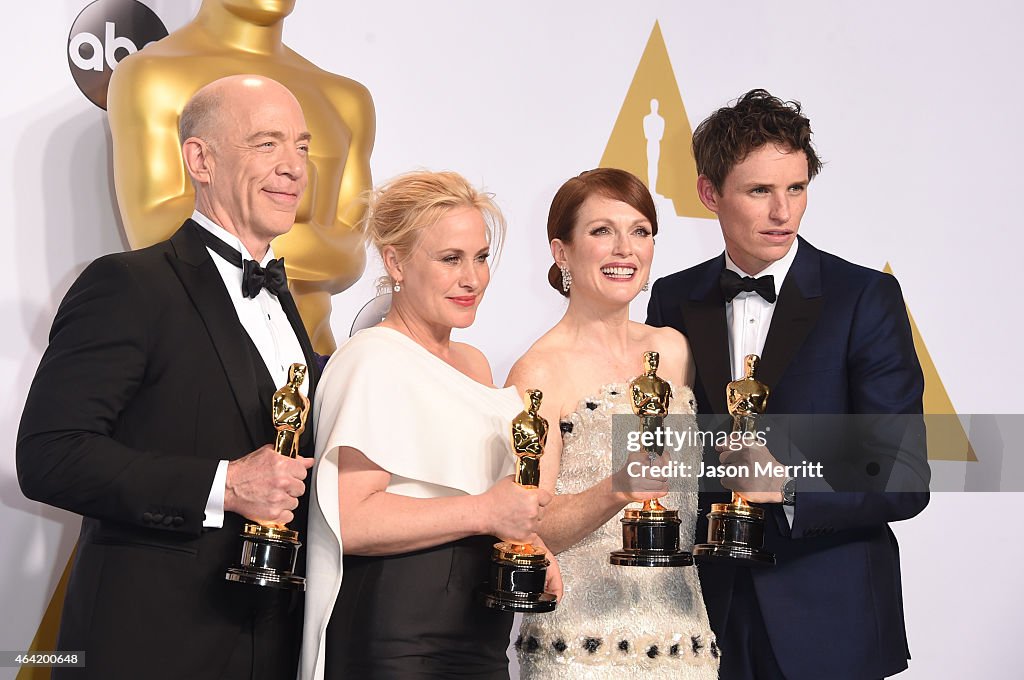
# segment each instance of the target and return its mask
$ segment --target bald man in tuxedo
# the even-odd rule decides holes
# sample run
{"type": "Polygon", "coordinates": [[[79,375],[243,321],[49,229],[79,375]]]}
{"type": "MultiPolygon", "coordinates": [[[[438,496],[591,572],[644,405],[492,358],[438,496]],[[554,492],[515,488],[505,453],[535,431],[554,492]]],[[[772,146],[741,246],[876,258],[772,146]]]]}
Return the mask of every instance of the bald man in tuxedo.
{"type": "Polygon", "coordinates": [[[275,439],[270,402],[293,362],[309,366],[308,396],[312,398],[319,367],[287,286],[283,263],[273,257],[271,241],[291,228],[305,184],[309,136],[299,104],[287,89],[271,79],[233,75],[200,88],[182,112],[179,128],[183,157],[197,194],[194,214],[168,240],[142,250],[103,256],[86,267],[62,301],[26,402],[17,443],[18,477],[25,496],[83,515],[82,527],[63,608],[58,647],[85,651],[85,669],[54,669],[53,678],[278,679],[295,676],[302,616],[294,593],[227,582],[224,571],[240,558],[240,531],[245,520],[305,526],[300,503],[312,458],[278,456],[270,444],[275,439]]]}

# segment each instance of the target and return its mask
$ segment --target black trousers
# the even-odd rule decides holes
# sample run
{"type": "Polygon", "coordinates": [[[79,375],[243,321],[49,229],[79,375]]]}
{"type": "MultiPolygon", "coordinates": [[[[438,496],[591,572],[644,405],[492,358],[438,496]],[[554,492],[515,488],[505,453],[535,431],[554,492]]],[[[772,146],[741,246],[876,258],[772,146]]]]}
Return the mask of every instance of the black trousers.
{"type": "Polygon", "coordinates": [[[240,632],[231,656],[221,676],[225,680],[277,680],[293,678],[297,675],[300,639],[298,634],[301,627],[301,611],[297,617],[295,611],[297,595],[289,591],[239,584],[239,589],[247,589],[246,594],[252,599],[253,611],[240,632]]]}
{"type": "Polygon", "coordinates": [[[726,620],[725,630],[716,638],[721,652],[720,680],[786,680],[774,655],[767,633],[750,574],[748,569],[737,569],[734,584],[734,591],[726,620]]]}

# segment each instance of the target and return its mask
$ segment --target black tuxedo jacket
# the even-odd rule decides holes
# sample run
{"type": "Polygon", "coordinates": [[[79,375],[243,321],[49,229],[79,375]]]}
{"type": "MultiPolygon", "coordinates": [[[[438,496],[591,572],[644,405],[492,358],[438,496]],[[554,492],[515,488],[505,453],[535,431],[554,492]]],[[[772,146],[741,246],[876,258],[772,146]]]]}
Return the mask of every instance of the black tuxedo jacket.
{"type": "MultiPolygon", "coordinates": [[[[301,621],[296,607],[282,607],[280,594],[225,581],[223,572],[238,558],[242,517],[226,512],[223,529],[203,529],[204,511],[219,459],[236,459],[274,440],[269,401],[275,387],[236,314],[221,277],[190,220],[167,241],[142,250],[101,257],[86,268],[61,302],[23,413],[17,444],[18,477],[25,496],[84,516],[61,619],[59,649],[86,651],[88,674],[76,677],[218,678],[242,635],[251,634],[251,618],[282,612],[280,650],[256,651],[261,664],[293,663],[301,621]]],[[[305,353],[311,398],[320,369],[290,294],[280,300],[305,353]]],[[[298,513],[293,528],[304,529],[304,518],[298,513]]],[[[302,442],[312,442],[311,427],[302,442]]]]}
{"type": "MultiPolygon", "coordinates": [[[[751,569],[753,585],[777,661],[787,678],[798,680],[880,678],[905,668],[909,657],[904,624],[897,541],[886,523],[914,516],[928,504],[928,469],[921,415],[923,381],[900,288],[894,277],[850,263],[817,249],[801,238],[797,255],[781,288],[756,378],[770,386],[767,414],[859,414],[838,437],[834,420],[823,430],[807,426],[807,419],[793,419],[790,433],[808,459],[833,455],[828,470],[843,464],[864,478],[846,476],[830,484],[844,492],[813,492],[799,481],[792,529],[780,504],[767,504],[765,548],[777,555],[777,566],[751,569]],[[864,418],[860,414],[882,414],[881,418],[864,418]]],[[[695,394],[699,411],[726,414],[725,385],[732,379],[725,301],[717,284],[726,260],[723,255],[657,281],[652,288],[647,323],[675,328],[687,336],[696,364],[695,394]]],[[[699,567],[702,588],[714,631],[724,631],[738,568],[710,562],[699,567]]],[[[728,494],[701,493],[696,539],[704,543],[711,502],[728,502],[728,494]]],[[[768,445],[781,458],[784,442],[768,445]]],[[[729,654],[728,641],[722,640],[722,655],[729,654]]]]}

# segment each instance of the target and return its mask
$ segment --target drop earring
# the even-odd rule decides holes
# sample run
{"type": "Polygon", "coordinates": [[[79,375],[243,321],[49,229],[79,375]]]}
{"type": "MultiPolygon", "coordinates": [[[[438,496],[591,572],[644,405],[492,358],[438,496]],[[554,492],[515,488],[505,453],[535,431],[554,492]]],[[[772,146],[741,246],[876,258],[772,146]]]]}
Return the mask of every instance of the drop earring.
{"type": "Polygon", "coordinates": [[[561,274],[561,281],[562,289],[564,293],[568,293],[569,290],[572,284],[572,275],[568,268],[564,266],[559,266],[561,274]]]}

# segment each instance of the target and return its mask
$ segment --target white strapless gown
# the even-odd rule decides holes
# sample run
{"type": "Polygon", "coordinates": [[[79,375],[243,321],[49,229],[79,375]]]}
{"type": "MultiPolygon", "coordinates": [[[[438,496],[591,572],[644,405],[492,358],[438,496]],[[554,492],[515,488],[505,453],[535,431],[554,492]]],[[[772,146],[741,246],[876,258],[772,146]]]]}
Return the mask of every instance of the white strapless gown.
{"type": "MultiPolygon", "coordinates": [[[[523,680],[658,678],[690,680],[713,680],[718,677],[719,653],[702,598],[696,567],[664,568],[611,566],[608,554],[621,547],[620,514],[558,556],[564,583],[564,596],[553,613],[525,615],[516,644],[523,680]]],[[[604,386],[598,395],[581,401],[578,409],[562,421],[563,452],[556,489],[561,495],[581,492],[609,474],[612,449],[612,414],[632,414],[626,384],[604,386]]],[[[673,480],[670,493],[661,501],[669,508],[676,509],[682,522],[680,542],[683,550],[692,551],[697,508],[697,478],[673,480]]],[[[695,403],[689,388],[676,388],[670,411],[692,417],[695,403]]],[[[700,458],[700,447],[690,446],[671,456],[696,467],[700,458]]]]}

